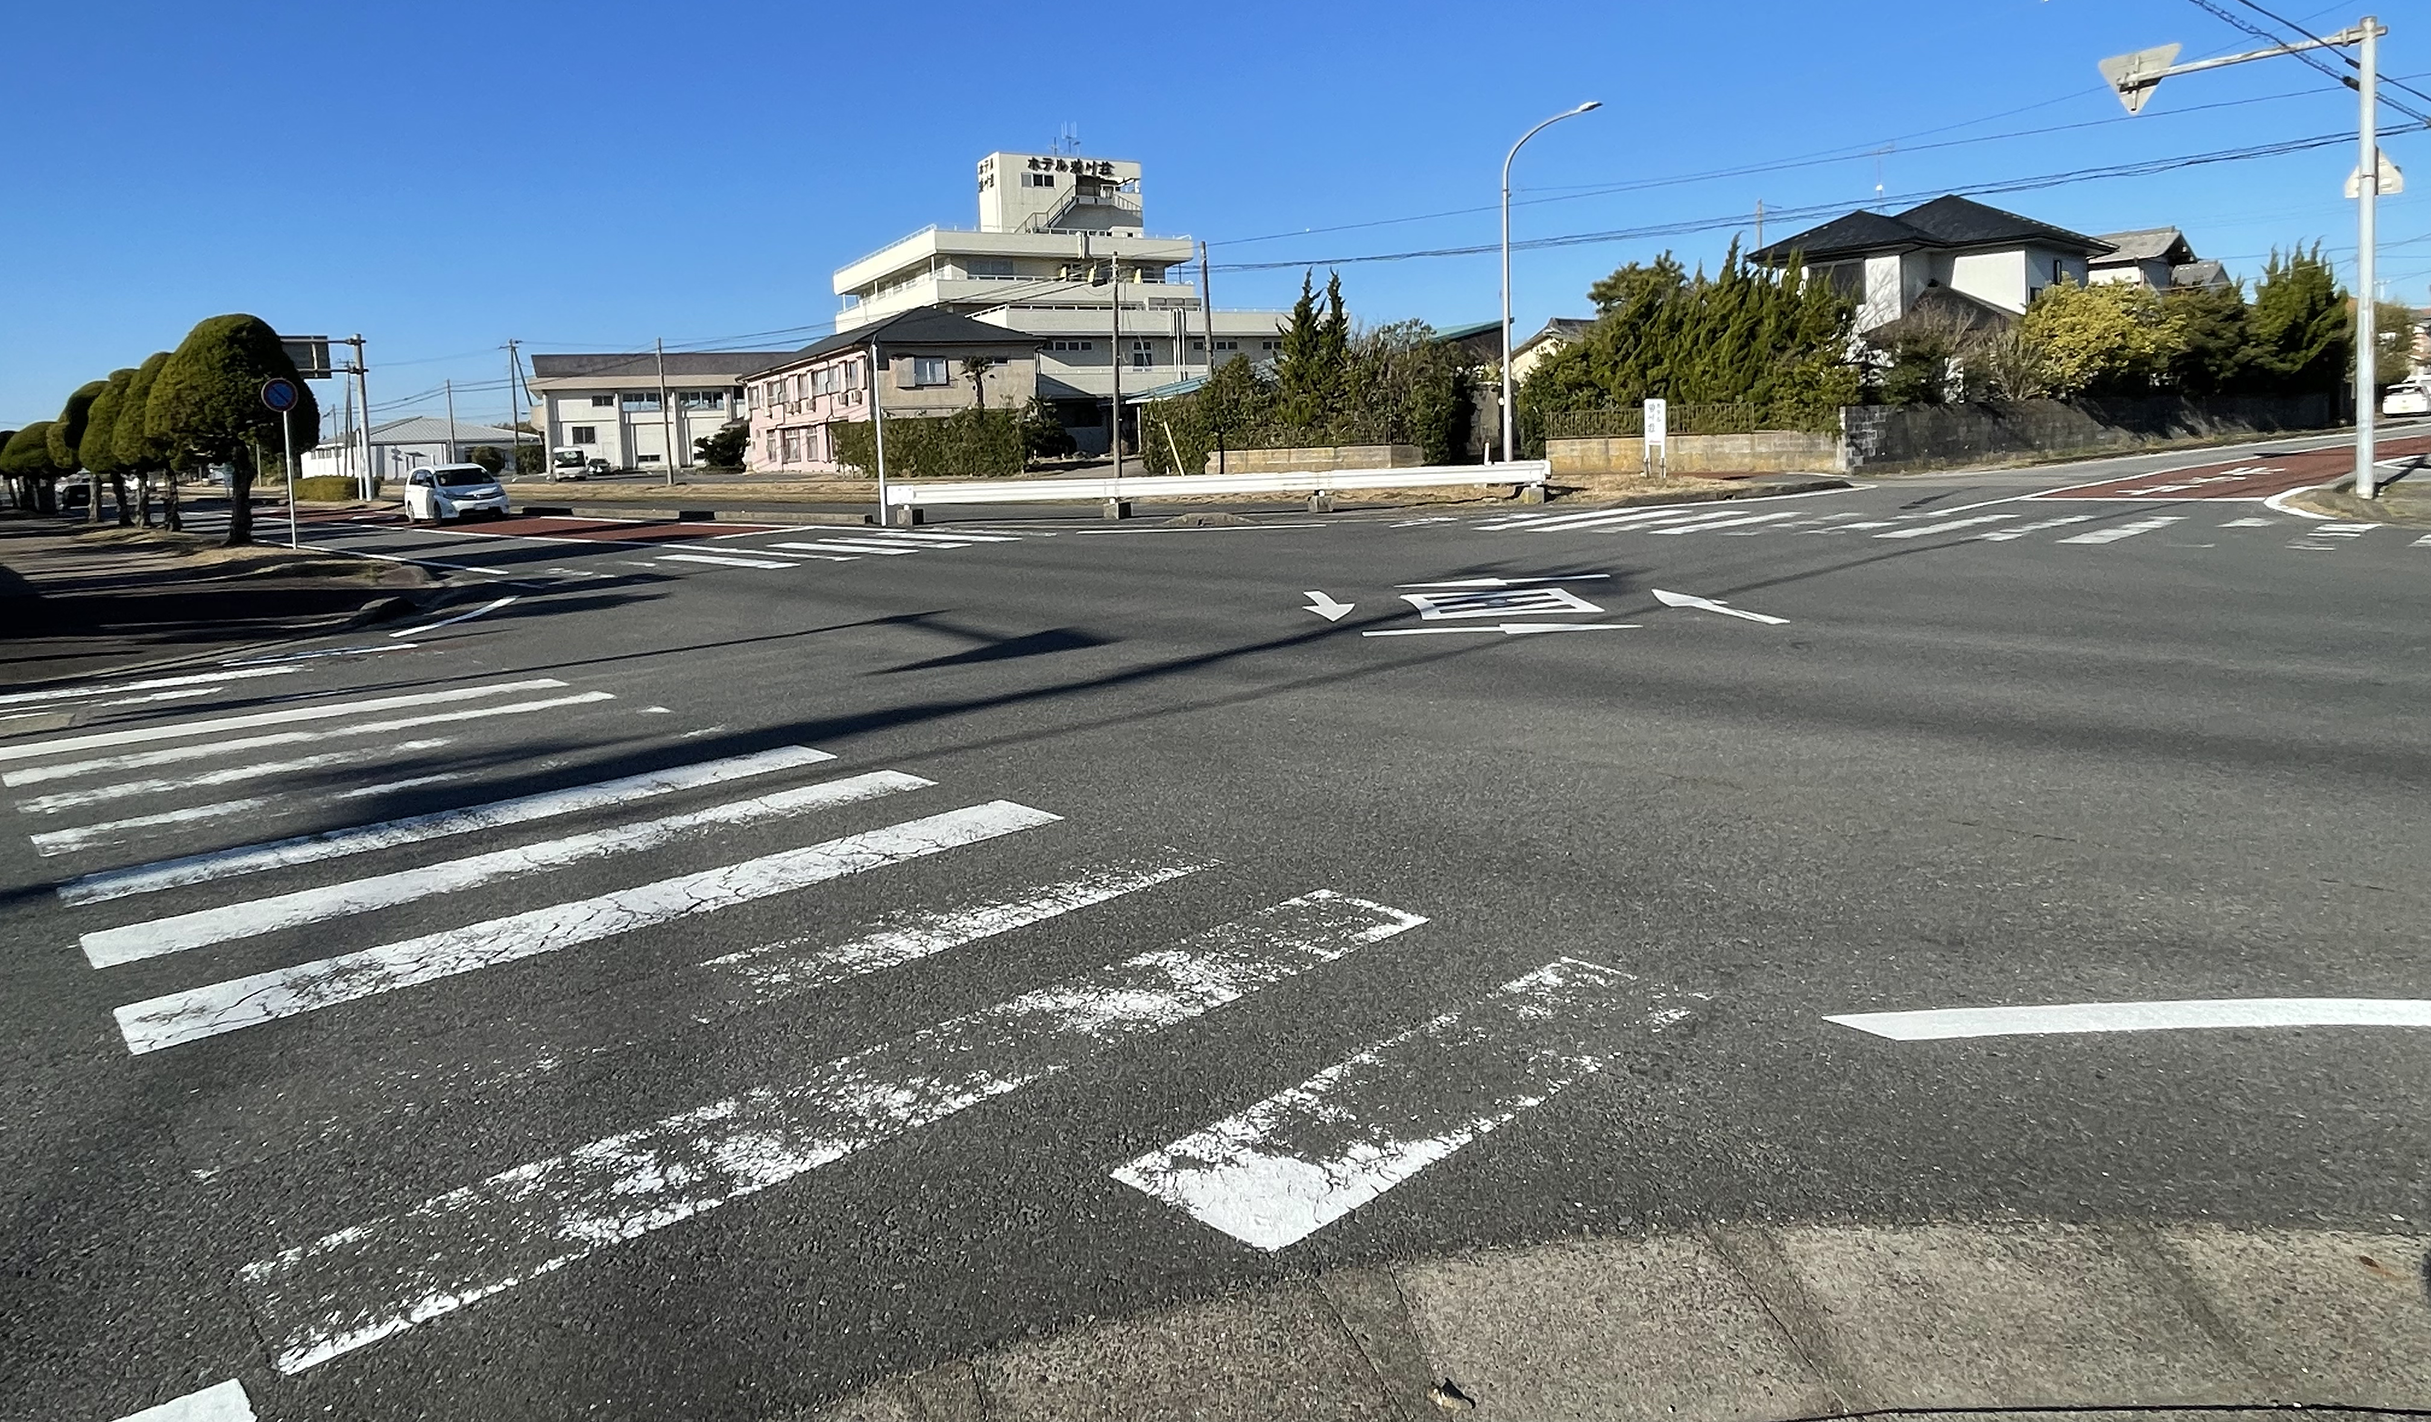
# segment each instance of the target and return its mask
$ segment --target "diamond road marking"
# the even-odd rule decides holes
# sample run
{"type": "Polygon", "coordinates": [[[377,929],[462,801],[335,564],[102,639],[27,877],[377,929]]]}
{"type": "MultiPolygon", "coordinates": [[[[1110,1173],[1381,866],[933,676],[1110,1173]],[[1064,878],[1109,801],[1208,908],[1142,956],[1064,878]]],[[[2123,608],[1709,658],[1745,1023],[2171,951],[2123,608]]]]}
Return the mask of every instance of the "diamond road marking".
{"type": "Polygon", "coordinates": [[[1468,592],[1405,593],[1400,595],[1426,619],[1503,617],[1508,614],[1545,614],[1600,613],[1604,609],[1558,587],[1506,588],[1468,592]]]}

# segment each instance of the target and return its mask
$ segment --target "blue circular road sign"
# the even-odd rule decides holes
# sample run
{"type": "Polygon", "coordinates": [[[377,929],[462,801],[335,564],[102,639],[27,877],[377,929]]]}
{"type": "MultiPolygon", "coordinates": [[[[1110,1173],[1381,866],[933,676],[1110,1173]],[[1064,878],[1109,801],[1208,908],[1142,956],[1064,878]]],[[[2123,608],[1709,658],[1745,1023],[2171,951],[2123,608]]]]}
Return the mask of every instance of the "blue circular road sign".
{"type": "Polygon", "coordinates": [[[295,383],[284,378],[273,378],[266,380],[261,389],[261,400],[272,411],[285,412],[295,407],[299,399],[299,391],[295,383]]]}

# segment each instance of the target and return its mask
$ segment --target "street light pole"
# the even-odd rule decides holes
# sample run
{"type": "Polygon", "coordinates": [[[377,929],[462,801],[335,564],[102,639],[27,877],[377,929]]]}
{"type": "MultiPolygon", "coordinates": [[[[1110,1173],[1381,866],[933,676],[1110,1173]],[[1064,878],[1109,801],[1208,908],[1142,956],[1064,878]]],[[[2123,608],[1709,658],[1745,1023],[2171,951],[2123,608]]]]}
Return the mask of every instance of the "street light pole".
{"type": "Polygon", "coordinates": [[[1514,458],[1514,424],[1512,358],[1510,199],[1511,190],[1510,177],[1512,163],[1521,147],[1537,133],[1559,121],[1600,108],[1600,101],[1589,100],[1572,109],[1541,122],[1526,132],[1511,148],[1502,167],[1501,192],[1501,321],[1502,338],[1501,391],[1502,461],[1508,463],[1514,458]]]}

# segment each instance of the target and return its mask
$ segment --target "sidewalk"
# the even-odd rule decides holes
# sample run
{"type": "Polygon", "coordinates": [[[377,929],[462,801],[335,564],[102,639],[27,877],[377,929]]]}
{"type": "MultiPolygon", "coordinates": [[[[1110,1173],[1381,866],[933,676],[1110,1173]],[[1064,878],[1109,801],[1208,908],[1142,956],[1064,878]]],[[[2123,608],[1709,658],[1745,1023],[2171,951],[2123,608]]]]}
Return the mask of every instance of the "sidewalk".
{"type": "Polygon", "coordinates": [[[2352,474],[2325,488],[2305,491],[2287,501],[2298,509],[2344,520],[2431,527],[2431,456],[2414,456],[2398,470],[2383,466],[2375,499],[2368,501],[2355,498],[2352,474]]]}
{"type": "Polygon", "coordinates": [[[1264,1290],[1117,1322],[1092,1323],[884,1381],[799,1422],[1011,1422],[1015,1419],[1302,1418],[1605,1420],[1609,1422],[1750,1422],[1943,1408],[1991,1409],[1980,1417],[2051,1408],[2393,1408],[2431,1407],[2431,1296],[2424,1235],[2220,1227],[2003,1222],[1901,1226],[1718,1226],[1666,1234],[1597,1238],[1379,1267],[1338,1269],[1264,1290]]]}
{"type": "Polygon", "coordinates": [[[223,550],[211,538],[37,516],[0,519],[0,632],[9,645],[0,663],[0,685],[13,686],[214,652],[343,627],[358,616],[432,585],[422,569],[272,545],[223,550]]]}

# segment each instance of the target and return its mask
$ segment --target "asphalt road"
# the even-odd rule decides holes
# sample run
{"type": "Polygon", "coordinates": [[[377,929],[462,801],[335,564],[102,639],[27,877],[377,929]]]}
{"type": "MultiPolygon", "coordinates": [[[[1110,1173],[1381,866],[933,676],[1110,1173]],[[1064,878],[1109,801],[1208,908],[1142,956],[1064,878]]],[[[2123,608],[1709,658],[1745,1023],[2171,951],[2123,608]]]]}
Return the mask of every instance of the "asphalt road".
{"type": "Polygon", "coordinates": [[[321,520],[315,542],[453,566],[462,593],[424,625],[315,641],[332,655],[112,679],[0,724],[9,1107],[0,1117],[0,1394],[10,1416],[108,1419],[233,1378],[262,1418],[769,1417],[1020,1334],[1356,1262],[1702,1220],[2223,1220],[2383,1227],[2429,1212],[2431,1034],[2396,1026],[2301,1026],[1896,1039],[1826,1019],[1855,1013],[2103,1002],[2431,998],[2424,958],[2431,539],[2414,530],[2324,523],[2157,474],[2250,465],[2270,450],[2181,455],[1670,510],[1416,510],[1192,528],[1011,513],[926,530],[407,529],[321,520]]]}

